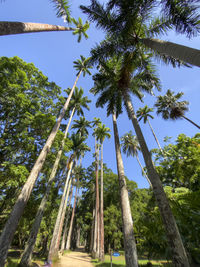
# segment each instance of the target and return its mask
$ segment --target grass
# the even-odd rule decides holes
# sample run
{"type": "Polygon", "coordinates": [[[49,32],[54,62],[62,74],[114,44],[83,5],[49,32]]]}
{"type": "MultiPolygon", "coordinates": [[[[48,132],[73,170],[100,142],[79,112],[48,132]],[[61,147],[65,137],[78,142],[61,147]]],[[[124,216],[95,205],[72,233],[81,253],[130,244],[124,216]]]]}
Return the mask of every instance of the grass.
{"type": "MultiPolygon", "coordinates": [[[[153,267],[159,266],[168,267],[173,266],[165,260],[152,260],[148,261],[147,259],[142,259],[140,260],[139,261],[139,266],[143,266],[144,267],[149,265],[146,265],[150,262],[151,263],[153,267]]],[[[125,260],[124,256],[121,256],[117,257],[112,257],[112,267],[125,267],[125,260]]],[[[92,263],[95,265],[93,266],[104,267],[110,267],[111,265],[110,261],[110,257],[109,255],[105,255],[105,259],[104,263],[98,261],[97,259],[93,260],[92,259],[92,263]]]]}

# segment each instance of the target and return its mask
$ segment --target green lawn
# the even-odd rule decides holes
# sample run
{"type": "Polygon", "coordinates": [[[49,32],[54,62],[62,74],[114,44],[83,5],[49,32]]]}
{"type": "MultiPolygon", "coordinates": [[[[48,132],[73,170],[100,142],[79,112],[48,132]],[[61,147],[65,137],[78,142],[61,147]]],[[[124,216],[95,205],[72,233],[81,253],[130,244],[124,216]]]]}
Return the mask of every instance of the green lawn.
{"type": "MultiPolygon", "coordinates": [[[[112,257],[112,267],[125,267],[125,260],[124,256],[121,256],[117,257],[112,257]]],[[[110,261],[110,257],[109,255],[105,255],[105,262],[103,263],[97,261],[99,260],[94,260],[92,261],[94,265],[94,266],[103,267],[109,267],[111,266],[110,261]]],[[[173,266],[165,260],[151,260],[152,266],[159,266],[168,267],[173,266]]],[[[140,260],[139,261],[139,265],[142,266],[147,266],[148,260],[144,260],[142,259],[140,260]]]]}

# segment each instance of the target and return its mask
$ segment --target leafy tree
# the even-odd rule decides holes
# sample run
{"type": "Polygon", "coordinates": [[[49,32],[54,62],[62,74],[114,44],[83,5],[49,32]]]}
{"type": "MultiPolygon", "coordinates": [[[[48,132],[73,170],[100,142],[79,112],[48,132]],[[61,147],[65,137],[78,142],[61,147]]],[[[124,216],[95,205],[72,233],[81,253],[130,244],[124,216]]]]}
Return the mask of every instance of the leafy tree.
{"type": "Polygon", "coordinates": [[[86,136],[84,135],[88,136],[89,133],[87,129],[87,128],[91,128],[91,124],[89,120],[88,122],[85,118],[86,117],[80,117],[80,119],[78,120],[74,120],[74,123],[71,128],[73,129],[77,129],[77,133],[80,133],[81,136],[86,136]]]}
{"type": "Polygon", "coordinates": [[[187,110],[188,112],[188,107],[187,107],[189,103],[186,101],[177,101],[183,96],[183,92],[180,92],[176,94],[174,94],[174,92],[168,89],[167,93],[163,96],[158,96],[157,98],[157,102],[155,103],[155,107],[157,107],[157,114],[161,114],[164,120],[170,119],[175,120],[179,118],[183,118],[185,119],[194,125],[199,129],[200,129],[200,126],[195,123],[184,115],[187,110]]]}

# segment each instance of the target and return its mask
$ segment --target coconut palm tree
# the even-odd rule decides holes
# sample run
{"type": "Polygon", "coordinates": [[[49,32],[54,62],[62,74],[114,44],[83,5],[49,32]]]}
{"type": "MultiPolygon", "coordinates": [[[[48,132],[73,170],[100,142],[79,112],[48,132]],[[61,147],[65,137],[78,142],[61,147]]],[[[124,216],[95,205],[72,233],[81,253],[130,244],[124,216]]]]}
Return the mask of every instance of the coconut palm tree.
{"type": "Polygon", "coordinates": [[[74,120],[74,124],[72,125],[71,129],[77,129],[77,133],[80,133],[81,136],[85,136],[84,135],[88,136],[89,132],[88,132],[87,128],[91,128],[92,126],[91,127],[91,122],[86,120],[85,117],[80,117],[80,119],[78,120],[74,120]]]}
{"type": "Polygon", "coordinates": [[[157,98],[157,102],[155,103],[155,107],[157,107],[157,114],[161,114],[163,119],[168,120],[166,119],[170,119],[175,120],[179,118],[183,118],[190,122],[191,123],[199,129],[200,129],[200,126],[195,123],[184,115],[187,110],[188,112],[188,106],[189,102],[185,101],[177,101],[183,96],[183,92],[180,92],[176,94],[172,91],[169,89],[164,96],[158,96],[157,98]]]}
{"type": "Polygon", "coordinates": [[[110,138],[111,136],[109,132],[110,132],[110,129],[104,125],[100,124],[96,130],[95,133],[96,138],[100,141],[101,149],[101,171],[100,190],[100,218],[99,223],[100,221],[99,233],[100,231],[99,240],[99,255],[100,261],[104,261],[104,217],[103,206],[104,208],[103,199],[103,143],[105,139],[106,138],[110,138]]]}
{"type": "MultiPolygon", "coordinates": [[[[89,106],[87,104],[91,102],[87,97],[83,97],[83,90],[81,87],[80,90],[76,87],[70,103],[70,106],[72,110],[67,126],[65,132],[63,140],[52,169],[46,189],[46,191],[39,207],[28,239],[26,246],[21,258],[20,265],[21,266],[27,266],[31,265],[31,259],[36,240],[39,229],[42,219],[45,208],[51,188],[51,186],[55,178],[56,173],[58,168],[61,157],[64,147],[66,138],[71,121],[73,116],[75,112],[79,115],[83,115],[83,107],[89,110],[89,106]]],[[[71,90],[69,87],[69,89],[65,91],[69,94],[71,90]]]]}
{"type": "Polygon", "coordinates": [[[88,68],[92,68],[89,65],[89,60],[82,56],[81,55],[81,60],[74,61],[74,66],[76,70],[78,70],[77,76],[75,82],[67,99],[62,110],[61,110],[57,120],[46,142],[37,159],[35,164],[32,169],[30,174],[14,206],[10,216],[1,234],[0,239],[0,266],[3,266],[7,257],[8,249],[11,243],[16,229],[20,218],[22,215],[25,207],[32,191],[34,185],[41,170],[46,158],[47,154],[49,151],[59,129],[61,122],[65,115],[78,80],[81,74],[86,75],[86,73],[91,74],[88,68]]]}
{"type": "MultiPolygon", "coordinates": [[[[173,215],[170,207],[159,176],[152,161],[150,152],[147,145],[137,119],[131,99],[131,95],[132,93],[136,94],[139,90],[144,90],[151,93],[153,87],[155,86],[159,87],[159,83],[149,62],[147,62],[147,55],[142,55],[137,51],[135,51],[130,54],[126,54],[121,58],[117,62],[116,58],[105,63],[101,58],[100,61],[101,67],[99,73],[94,76],[95,85],[92,91],[95,94],[101,93],[97,101],[99,106],[104,106],[110,97],[117,98],[123,98],[126,110],[135,130],[141,149],[147,170],[147,174],[151,182],[153,191],[157,201],[160,212],[162,217],[172,254],[173,262],[174,266],[189,266],[189,264],[185,250],[173,215]]],[[[107,112],[113,106],[107,105],[107,112]]]]}
{"type": "MultiPolygon", "coordinates": [[[[98,46],[98,53],[101,53],[101,57],[105,59],[111,52],[113,56],[115,53],[119,54],[122,50],[122,48],[129,52],[134,47],[143,47],[152,51],[158,57],[167,62],[171,62],[174,66],[177,63],[183,62],[200,67],[200,50],[169,42],[155,38],[171,29],[175,29],[177,33],[186,33],[189,37],[197,35],[200,31],[199,24],[199,17],[197,3],[195,7],[194,1],[179,1],[179,5],[177,1],[167,1],[173,3],[173,7],[165,1],[161,1],[158,3],[165,3],[163,9],[165,11],[163,17],[159,18],[152,18],[156,6],[157,8],[158,1],[138,1],[126,2],[122,0],[117,1],[113,0],[108,1],[106,6],[95,0],[91,0],[91,5],[86,7],[81,5],[81,9],[88,15],[90,20],[96,23],[97,27],[105,30],[108,35],[109,33],[109,39],[102,42],[100,46],[98,46]]],[[[96,47],[93,51],[93,55],[95,56],[96,47]]]]}
{"type": "Polygon", "coordinates": [[[138,140],[136,136],[132,134],[132,131],[127,132],[129,133],[124,134],[121,138],[121,142],[123,153],[127,155],[127,157],[132,156],[136,156],[137,161],[141,168],[143,174],[147,180],[150,186],[152,186],[150,181],[144,170],[144,169],[139,159],[138,155],[138,151],[142,150],[140,148],[140,146],[138,140]]]}
{"type": "Polygon", "coordinates": [[[70,158],[68,165],[68,173],[61,201],[56,221],[49,251],[48,260],[52,260],[53,257],[58,255],[57,254],[59,249],[59,245],[64,221],[67,204],[68,197],[70,185],[69,182],[69,177],[70,177],[73,164],[74,160],[80,157],[80,153],[84,151],[88,151],[91,149],[83,142],[85,141],[85,137],[84,137],[79,134],[74,134],[74,132],[71,136],[72,143],[72,147],[71,147],[73,152],[70,158]]]}
{"type": "Polygon", "coordinates": [[[144,125],[147,121],[148,123],[150,128],[157,144],[163,155],[163,151],[161,147],[157,137],[156,136],[152,126],[149,120],[149,118],[153,119],[154,117],[149,113],[153,112],[153,108],[149,108],[146,104],[143,108],[139,108],[137,112],[136,113],[138,120],[139,121],[143,119],[144,125]]]}

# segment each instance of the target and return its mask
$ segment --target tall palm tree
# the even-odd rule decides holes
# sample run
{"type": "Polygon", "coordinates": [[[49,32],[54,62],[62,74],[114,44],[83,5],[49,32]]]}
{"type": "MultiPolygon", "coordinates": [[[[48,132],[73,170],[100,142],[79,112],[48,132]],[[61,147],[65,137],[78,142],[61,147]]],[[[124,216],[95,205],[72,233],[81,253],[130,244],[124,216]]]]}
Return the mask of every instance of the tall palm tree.
{"type": "Polygon", "coordinates": [[[87,128],[91,128],[92,126],[91,127],[91,122],[86,120],[85,117],[80,117],[80,119],[78,120],[74,120],[74,124],[72,125],[71,129],[77,129],[77,133],[80,133],[82,137],[83,136],[86,135],[86,137],[89,133],[87,129],[87,128]]]}
{"type": "Polygon", "coordinates": [[[177,101],[183,96],[183,92],[180,92],[176,94],[172,91],[171,92],[170,88],[164,96],[158,96],[157,98],[157,102],[155,103],[155,107],[157,107],[157,114],[161,114],[163,119],[168,120],[166,119],[170,119],[175,120],[179,118],[183,118],[190,122],[191,123],[199,129],[200,129],[200,126],[188,118],[184,115],[187,110],[188,112],[188,106],[189,102],[185,101],[177,101]]]}
{"type": "Polygon", "coordinates": [[[57,120],[44,146],[37,159],[35,164],[32,169],[30,174],[15,204],[8,220],[1,234],[0,239],[0,266],[3,266],[7,257],[8,249],[11,243],[16,229],[20,218],[22,215],[25,207],[32,191],[34,185],[41,170],[46,158],[47,154],[49,151],[58,131],[62,120],[65,115],[78,80],[81,74],[86,75],[86,73],[91,74],[87,68],[91,68],[89,65],[89,60],[82,56],[81,55],[81,60],[74,61],[74,66],[76,70],[78,70],[77,76],[75,82],[67,99],[62,110],[61,110],[57,120]]]}
{"type": "Polygon", "coordinates": [[[73,152],[70,158],[68,170],[68,175],[67,177],[65,186],[58,213],[57,218],[54,229],[53,236],[51,242],[48,258],[50,261],[55,255],[56,257],[59,249],[59,243],[62,231],[66,209],[67,207],[67,203],[70,185],[69,184],[69,177],[71,174],[71,172],[74,160],[80,157],[80,153],[84,151],[88,151],[91,149],[83,142],[85,141],[85,137],[84,137],[79,134],[75,134],[73,133],[71,137],[72,143],[72,147],[71,147],[73,152]]]}
{"type": "Polygon", "coordinates": [[[129,132],[125,134],[121,137],[121,142],[124,155],[125,153],[128,157],[131,156],[136,156],[137,161],[141,168],[143,174],[147,180],[150,186],[152,186],[150,181],[144,170],[144,169],[139,159],[138,155],[138,151],[142,150],[140,148],[140,146],[138,140],[136,136],[132,134],[132,131],[129,131],[129,132]]]}
{"type": "Polygon", "coordinates": [[[93,76],[94,86],[90,91],[95,94],[101,93],[97,100],[96,105],[98,107],[103,107],[107,104],[107,116],[112,115],[113,120],[113,124],[115,143],[116,156],[118,173],[119,184],[120,194],[120,200],[122,212],[123,232],[124,239],[125,257],[127,267],[138,267],[137,258],[137,254],[135,240],[133,230],[133,222],[131,212],[130,205],[126,183],[122,158],[120,148],[119,136],[118,132],[116,119],[118,115],[122,113],[122,96],[118,90],[117,92],[117,80],[114,74],[117,72],[117,69],[120,70],[119,65],[116,60],[113,65],[114,66],[111,70],[109,61],[107,66],[101,62],[100,72],[93,76]]]}
{"type": "Polygon", "coordinates": [[[179,33],[186,33],[189,37],[197,35],[200,32],[199,23],[198,5],[196,8],[194,1],[168,1],[169,2],[174,2],[174,6],[172,7],[165,1],[159,1],[165,4],[163,10],[165,10],[164,14],[162,18],[155,17],[150,21],[157,5],[158,1],[132,1],[127,2],[123,0],[116,1],[112,0],[108,1],[106,5],[100,4],[100,2],[96,0],[91,0],[91,6],[80,6],[84,13],[88,14],[90,20],[95,22],[98,27],[106,31],[111,37],[107,40],[102,42],[99,48],[102,58],[106,58],[112,51],[112,55],[121,51],[122,48],[129,52],[133,47],[143,47],[152,50],[155,55],[162,58],[163,60],[176,65],[176,59],[178,64],[183,62],[200,67],[200,50],[188,47],[174,43],[161,40],[154,38],[174,28],[179,33]],[[172,14],[174,9],[176,11],[172,14]]]}
{"type": "Polygon", "coordinates": [[[104,125],[100,124],[96,130],[95,133],[96,138],[100,141],[101,149],[101,171],[100,190],[100,221],[99,219],[100,224],[99,231],[100,233],[99,238],[99,255],[100,261],[104,261],[104,214],[103,209],[104,205],[103,198],[103,143],[105,139],[106,138],[110,138],[111,136],[109,132],[110,132],[110,129],[104,125]]]}
{"type": "Polygon", "coordinates": [[[136,113],[138,120],[139,121],[143,119],[144,125],[147,121],[148,123],[150,128],[157,144],[162,153],[163,153],[163,151],[161,147],[157,137],[156,136],[152,126],[149,120],[149,118],[153,119],[154,117],[149,113],[153,112],[153,108],[149,108],[146,104],[143,108],[139,108],[137,112],[136,113]]]}
{"type": "MultiPolygon", "coordinates": [[[[72,111],[66,128],[63,140],[52,169],[46,189],[46,191],[39,207],[37,212],[36,217],[31,230],[26,246],[21,258],[20,265],[21,266],[27,266],[31,265],[31,259],[36,240],[39,229],[42,219],[45,208],[51,188],[51,186],[55,178],[55,177],[59,164],[63,150],[64,149],[65,141],[71,121],[73,116],[75,112],[79,115],[83,115],[83,107],[89,110],[89,106],[87,104],[91,102],[87,97],[83,97],[83,90],[81,87],[80,90],[76,87],[70,103],[70,107],[72,108],[72,111]]],[[[69,87],[69,89],[65,91],[69,94],[71,90],[69,87]]]]}
{"type": "MultiPolygon", "coordinates": [[[[156,198],[163,221],[168,239],[169,245],[171,249],[173,262],[174,266],[189,266],[188,259],[173,215],[159,176],[152,161],[150,152],[148,148],[136,116],[131,99],[131,95],[132,93],[136,94],[139,90],[144,90],[151,93],[153,87],[155,86],[159,87],[159,83],[149,62],[147,62],[147,55],[143,55],[143,56],[136,51],[133,53],[124,55],[117,63],[116,58],[105,63],[101,58],[100,61],[101,67],[99,73],[94,76],[95,85],[92,91],[95,94],[102,93],[98,99],[98,105],[103,107],[111,96],[114,98],[123,98],[126,110],[129,118],[132,122],[134,128],[139,142],[147,170],[148,176],[151,182],[153,191],[156,198]]],[[[108,105],[107,110],[109,111],[112,106],[108,105]]]]}

